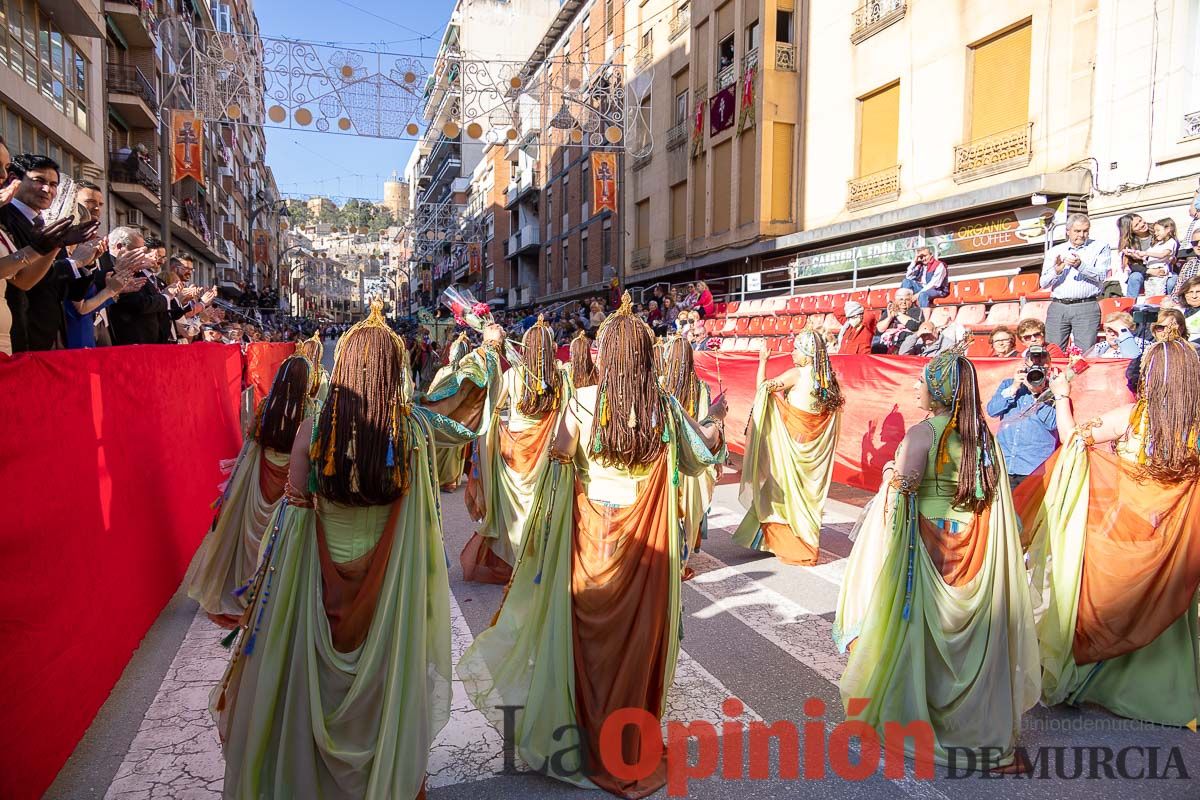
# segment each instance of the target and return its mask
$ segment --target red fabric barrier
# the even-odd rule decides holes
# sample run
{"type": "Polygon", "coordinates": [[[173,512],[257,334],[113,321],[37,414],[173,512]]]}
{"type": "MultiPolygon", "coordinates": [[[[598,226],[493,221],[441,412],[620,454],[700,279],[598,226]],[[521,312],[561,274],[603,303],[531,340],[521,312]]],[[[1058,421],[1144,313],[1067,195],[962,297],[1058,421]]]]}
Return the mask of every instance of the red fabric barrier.
{"type": "Polygon", "coordinates": [[[239,348],[230,345],[196,344],[185,346],[144,346],[62,351],[0,359],[0,480],[6,502],[0,537],[0,677],[4,697],[0,731],[0,798],[36,798],[51,783],[125,668],[132,653],[175,591],[211,520],[221,459],[235,456],[239,448],[238,409],[243,363],[239,348]]]}
{"type": "MultiPolygon", "coordinates": [[[[846,398],[834,469],[833,480],[870,490],[878,489],[884,464],[891,460],[908,429],[927,415],[917,407],[914,385],[928,359],[914,357],[832,355],[831,359],[846,398]]],[[[732,453],[744,453],[746,424],[756,390],[757,354],[696,352],[696,371],[717,393],[718,371],[729,405],[726,433],[732,453]]],[[[1076,419],[1089,419],[1130,399],[1125,380],[1126,359],[1097,360],[1072,383],[1072,395],[1076,419]]],[[[973,359],[980,379],[981,403],[985,406],[1002,380],[1012,376],[1018,362],[1005,359],[973,359]]],[[[770,357],[767,368],[768,379],[784,372],[791,364],[791,354],[770,357]]],[[[994,430],[999,423],[989,420],[994,430]]]]}
{"type": "Polygon", "coordinates": [[[280,365],[295,352],[296,347],[295,343],[273,343],[264,342],[248,344],[245,354],[245,382],[254,389],[254,404],[255,410],[267,395],[280,365]]]}

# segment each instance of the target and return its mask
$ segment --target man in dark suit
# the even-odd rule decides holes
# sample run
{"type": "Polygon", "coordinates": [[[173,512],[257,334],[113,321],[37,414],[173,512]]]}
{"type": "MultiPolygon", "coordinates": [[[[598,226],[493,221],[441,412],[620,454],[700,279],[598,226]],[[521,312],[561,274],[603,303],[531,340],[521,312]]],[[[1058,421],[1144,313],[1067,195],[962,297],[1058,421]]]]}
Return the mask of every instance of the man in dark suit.
{"type": "MultiPolygon", "coordinates": [[[[14,352],[52,349],[63,344],[64,316],[63,299],[83,299],[93,280],[92,276],[78,274],[63,252],[37,284],[24,291],[10,282],[6,296],[13,320],[11,335],[14,352]]],[[[52,205],[57,195],[59,183],[59,169],[57,163],[45,156],[24,154],[14,158],[9,171],[19,177],[20,182],[15,196],[9,204],[0,209],[0,221],[18,247],[30,246],[41,240],[40,233],[45,227],[43,212],[52,205]]],[[[77,228],[66,240],[71,244],[82,243],[84,230],[77,228]]]]}
{"type": "MultiPolygon", "coordinates": [[[[148,268],[137,273],[148,280],[138,291],[120,295],[107,312],[115,345],[144,344],[160,343],[160,315],[168,314],[168,300],[159,290],[154,273],[148,268]]],[[[139,230],[129,227],[118,227],[108,234],[109,251],[115,256],[129,250],[136,250],[144,247],[144,238],[139,230]]]]}

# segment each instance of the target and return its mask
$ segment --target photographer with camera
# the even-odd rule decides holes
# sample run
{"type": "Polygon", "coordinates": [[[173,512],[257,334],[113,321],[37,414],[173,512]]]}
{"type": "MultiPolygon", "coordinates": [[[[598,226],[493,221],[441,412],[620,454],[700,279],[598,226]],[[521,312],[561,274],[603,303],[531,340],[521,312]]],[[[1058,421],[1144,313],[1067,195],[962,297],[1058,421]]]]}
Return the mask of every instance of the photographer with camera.
{"type": "Polygon", "coordinates": [[[1037,345],[1028,348],[1013,376],[1002,381],[986,408],[989,416],[1001,420],[996,439],[1004,456],[1012,489],[1041,466],[1059,445],[1056,414],[1049,386],[1051,375],[1051,355],[1045,348],[1037,345]]]}

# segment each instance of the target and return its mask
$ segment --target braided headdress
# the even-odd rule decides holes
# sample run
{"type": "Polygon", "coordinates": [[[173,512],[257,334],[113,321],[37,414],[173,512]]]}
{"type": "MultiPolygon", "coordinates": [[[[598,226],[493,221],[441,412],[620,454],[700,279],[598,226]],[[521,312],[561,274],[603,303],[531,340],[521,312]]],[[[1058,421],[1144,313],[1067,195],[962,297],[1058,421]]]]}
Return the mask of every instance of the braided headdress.
{"type": "Polygon", "coordinates": [[[310,378],[309,393],[310,397],[316,397],[321,384],[321,377],[325,373],[322,365],[323,355],[323,343],[318,330],[311,338],[301,341],[297,346],[297,354],[306,357],[312,366],[310,378]]]}
{"type": "Polygon", "coordinates": [[[924,369],[923,376],[935,403],[951,410],[950,421],[942,433],[936,448],[935,471],[939,476],[950,460],[948,445],[952,433],[957,433],[962,443],[962,457],[959,466],[958,485],[953,504],[957,508],[980,513],[989,506],[994,495],[997,479],[996,443],[987,424],[980,404],[977,375],[974,367],[965,355],[972,338],[969,334],[954,347],[938,355],[924,369]]]}
{"type": "Polygon", "coordinates": [[[580,330],[571,342],[570,347],[570,362],[572,383],[576,389],[596,385],[598,378],[597,369],[591,354],[591,343],[584,330],[580,330]]]}
{"type": "Polygon", "coordinates": [[[662,348],[662,361],[663,391],[675,397],[687,413],[695,419],[698,415],[698,406],[700,395],[700,380],[695,373],[694,364],[694,352],[689,342],[681,336],[673,335],[666,340],[662,348]]]}
{"type": "Polygon", "coordinates": [[[1131,414],[1129,430],[1139,438],[1138,465],[1142,476],[1161,483],[1174,484],[1200,477],[1200,453],[1197,448],[1200,434],[1200,358],[1193,347],[1171,327],[1162,333],[1159,340],[1146,349],[1141,362],[1137,401],[1131,414]]]}
{"type": "Polygon", "coordinates": [[[817,407],[823,412],[828,413],[841,408],[845,402],[822,335],[814,328],[808,326],[796,335],[794,347],[807,357],[811,358],[814,382],[813,394],[817,407]]]}
{"type": "Polygon", "coordinates": [[[379,505],[389,503],[407,491],[410,481],[409,451],[415,447],[414,424],[411,419],[413,390],[411,368],[405,343],[385,322],[382,302],[374,298],[368,317],[350,328],[337,342],[330,397],[319,416],[309,454],[314,464],[314,486],[322,496],[347,505],[379,505]]]}
{"type": "Polygon", "coordinates": [[[299,423],[309,414],[309,402],[307,394],[311,373],[316,371],[306,356],[294,353],[282,362],[275,375],[269,392],[257,409],[252,437],[264,447],[282,452],[290,452],[299,423]]]}
{"type": "Polygon", "coordinates": [[[539,315],[536,324],[526,331],[523,338],[524,364],[516,367],[522,383],[523,393],[517,404],[518,411],[528,417],[538,417],[558,409],[561,397],[562,379],[555,356],[556,352],[553,330],[546,322],[543,315],[539,315]]]}

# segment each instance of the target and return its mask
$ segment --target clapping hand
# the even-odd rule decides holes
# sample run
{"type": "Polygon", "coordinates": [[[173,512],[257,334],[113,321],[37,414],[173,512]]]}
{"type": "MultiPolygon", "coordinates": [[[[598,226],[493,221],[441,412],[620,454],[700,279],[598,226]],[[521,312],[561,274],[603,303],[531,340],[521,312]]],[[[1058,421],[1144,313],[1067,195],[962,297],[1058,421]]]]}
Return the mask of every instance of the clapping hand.
{"type": "Polygon", "coordinates": [[[216,299],[218,292],[215,286],[203,293],[200,298],[200,302],[205,306],[209,306],[216,299]]]}
{"type": "Polygon", "coordinates": [[[34,229],[29,232],[30,246],[41,255],[48,255],[55,252],[68,245],[79,244],[93,237],[99,224],[98,222],[74,224],[71,217],[65,217],[39,229],[34,229]]]}
{"type": "Polygon", "coordinates": [[[127,281],[125,277],[115,272],[108,274],[105,278],[105,288],[114,295],[122,293],[125,289],[127,281]]]}
{"type": "Polygon", "coordinates": [[[107,240],[102,238],[98,238],[82,243],[75,247],[71,254],[71,258],[78,266],[85,267],[91,266],[96,260],[107,248],[107,240]]]}
{"type": "Polygon", "coordinates": [[[123,251],[117,254],[114,260],[117,271],[133,273],[149,267],[153,262],[153,258],[150,252],[145,248],[136,248],[123,251]]]}
{"type": "Polygon", "coordinates": [[[8,204],[15,196],[20,184],[20,180],[14,180],[0,188],[0,207],[8,204]]]}
{"type": "Polygon", "coordinates": [[[96,238],[96,233],[99,226],[99,220],[88,222],[83,222],[76,224],[69,224],[63,237],[62,246],[68,246],[79,245],[92,240],[96,238]]]}

